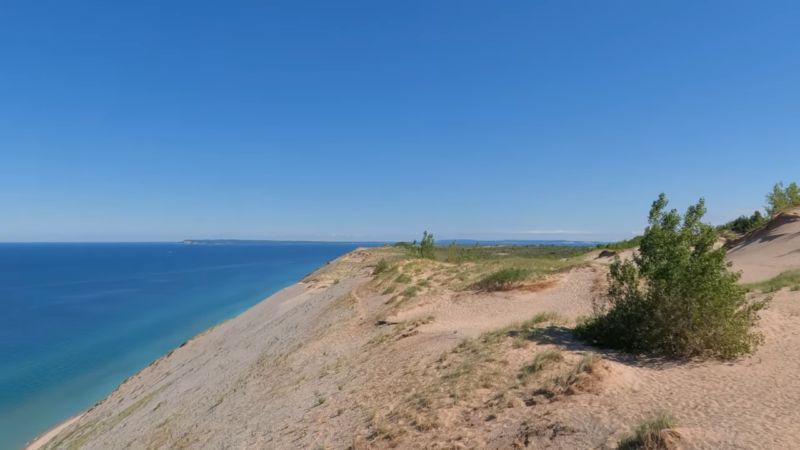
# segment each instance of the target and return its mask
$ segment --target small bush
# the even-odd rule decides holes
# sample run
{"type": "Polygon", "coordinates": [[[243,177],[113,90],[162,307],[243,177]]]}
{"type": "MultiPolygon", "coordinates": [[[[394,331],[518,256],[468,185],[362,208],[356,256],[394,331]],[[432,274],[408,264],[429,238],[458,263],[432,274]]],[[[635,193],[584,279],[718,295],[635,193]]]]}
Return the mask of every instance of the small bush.
{"type": "Polygon", "coordinates": [[[675,430],[675,421],[673,416],[665,412],[661,412],[651,419],[642,422],[633,430],[631,434],[622,438],[618,443],[618,450],[670,450],[676,448],[677,441],[680,437],[679,433],[675,430]]]}
{"type": "Polygon", "coordinates": [[[405,274],[401,274],[394,280],[396,284],[397,283],[408,283],[412,281],[410,276],[409,276],[405,274]]]}
{"type": "Polygon", "coordinates": [[[388,270],[390,266],[386,259],[381,259],[376,266],[373,272],[373,275],[378,275],[388,270]]]}
{"type": "Polygon", "coordinates": [[[417,284],[418,286],[425,287],[429,288],[431,285],[430,281],[426,279],[422,280],[420,280],[417,284]]]}
{"type": "Polygon", "coordinates": [[[766,307],[771,299],[748,301],[745,294],[746,290],[737,284],[740,275],[729,271],[724,248],[714,249],[716,234],[713,227],[700,221],[706,211],[703,199],[689,208],[683,217],[674,210],[665,213],[666,199],[663,193],[652,205],[649,217],[649,223],[633,261],[622,262],[618,259],[611,265],[605,309],[598,310],[598,315],[575,327],[575,336],[596,345],[612,347],[636,353],[658,353],[671,355],[731,358],[751,352],[763,342],[763,336],[752,330],[758,319],[758,311],[766,307]]]}
{"type": "Polygon", "coordinates": [[[493,273],[485,277],[476,283],[477,288],[488,291],[499,291],[510,290],[523,281],[531,274],[531,270],[519,268],[506,268],[493,273]]]}
{"type": "Polygon", "coordinates": [[[387,295],[393,293],[395,290],[395,286],[390,286],[383,291],[381,295],[387,295]]]}

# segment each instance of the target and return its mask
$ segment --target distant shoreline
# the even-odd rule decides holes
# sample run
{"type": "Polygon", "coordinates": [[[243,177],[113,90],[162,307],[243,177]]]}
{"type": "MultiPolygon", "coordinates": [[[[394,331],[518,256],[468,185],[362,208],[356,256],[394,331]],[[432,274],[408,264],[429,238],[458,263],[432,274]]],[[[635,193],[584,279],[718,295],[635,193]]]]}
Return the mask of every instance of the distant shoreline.
{"type": "MultiPolygon", "coordinates": [[[[313,244],[317,245],[322,244],[354,244],[370,246],[392,245],[397,241],[294,241],[272,240],[251,240],[229,239],[187,239],[180,242],[180,244],[187,245],[300,245],[313,244]]],[[[606,241],[583,241],[561,240],[485,240],[463,239],[442,239],[436,241],[436,245],[447,245],[454,241],[458,245],[512,245],[535,246],[584,246],[591,247],[601,244],[606,244],[606,241]]]]}

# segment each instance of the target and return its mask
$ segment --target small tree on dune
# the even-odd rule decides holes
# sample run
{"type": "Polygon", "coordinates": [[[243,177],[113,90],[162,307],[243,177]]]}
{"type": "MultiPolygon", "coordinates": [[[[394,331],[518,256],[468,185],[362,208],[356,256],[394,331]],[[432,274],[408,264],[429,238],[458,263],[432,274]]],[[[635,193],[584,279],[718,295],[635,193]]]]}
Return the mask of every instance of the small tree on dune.
{"type": "Polygon", "coordinates": [[[758,319],[758,311],[766,307],[771,299],[747,301],[745,289],[737,284],[740,274],[729,272],[725,248],[713,249],[717,234],[713,227],[700,221],[706,212],[704,199],[689,208],[683,217],[675,210],[665,211],[668,202],[662,193],[652,206],[648,225],[642,238],[639,251],[632,261],[622,262],[618,257],[610,268],[606,309],[576,328],[575,336],[595,344],[637,353],[656,353],[684,356],[704,356],[730,358],[749,353],[763,342],[763,336],[752,330],[758,319]]]}
{"type": "Polygon", "coordinates": [[[766,209],[769,214],[773,215],[794,207],[800,207],[800,188],[796,183],[792,183],[787,187],[785,189],[782,182],[777,184],[773,187],[773,191],[767,194],[766,198],[768,205],[766,209]]]}
{"type": "Polygon", "coordinates": [[[434,239],[433,235],[425,231],[423,235],[423,239],[420,243],[420,257],[434,260],[436,259],[434,243],[434,239]]]}

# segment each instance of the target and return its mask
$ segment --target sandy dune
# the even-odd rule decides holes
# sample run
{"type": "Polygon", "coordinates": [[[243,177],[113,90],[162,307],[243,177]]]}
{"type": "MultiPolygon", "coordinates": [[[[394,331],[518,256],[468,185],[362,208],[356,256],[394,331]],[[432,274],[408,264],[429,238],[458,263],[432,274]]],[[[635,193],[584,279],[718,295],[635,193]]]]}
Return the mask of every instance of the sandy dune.
{"type": "Polygon", "coordinates": [[[781,215],[771,221],[768,225],[737,242],[733,242],[728,252],[728,258],[733,264],[733,270],[743,271],[742,282],[746,283],[760,281],[774,277],[786,271],[800,268],[800,207],[781,215]]]}
{"type": "MultiPolygon", "coordinates": [[[[568,328],[576,317],[592,313],[592,301],[602,288],[609,260],[591,258],[590,266],[557,275],[517,291],[498,293],[448,290],[434,283],[411,301],[396,305],[369,274],[380,256],[379,249],[354,251],[237,317],[192,340],[133,377],[41,448],[134,449],[212,448],[260,449],[345,448],[610,448],[636,422],[662,409],[676,415],[686,449],[786,449],[800,446],[800,291],[776,293],[772,308],[763,312],[759,327],[767,341],[753,356],[730,362],[656,361],[588,348],[573,339],[568,328]],[[427,426],[422,415],[404,422],[395,418],[408,413],[408,399],[446,378],[451,362],[443,358],[461,342],[544,312],[557,312],[565,319],[544,342],[498,347],[492,358],[500,376],[517,373],[540,350],[562,345],[566,361],[573,361],[588,350],[600,352],[604,359],[597,386],[551,402],[531,401],[525,387],[499,392],[491,382],[476,390],[472,397],[451,401],[433,411],[414,402],[436,421],[427,426]]],[[[736,246],[730,253],[736,269],[744,270],[746,281],[762,279],[800,265],[800,217],[793,212],[736,246]]],[[[408,271],[416,279],[442,280],[454,266],[432,262],[423,273],[408,271]]]]}

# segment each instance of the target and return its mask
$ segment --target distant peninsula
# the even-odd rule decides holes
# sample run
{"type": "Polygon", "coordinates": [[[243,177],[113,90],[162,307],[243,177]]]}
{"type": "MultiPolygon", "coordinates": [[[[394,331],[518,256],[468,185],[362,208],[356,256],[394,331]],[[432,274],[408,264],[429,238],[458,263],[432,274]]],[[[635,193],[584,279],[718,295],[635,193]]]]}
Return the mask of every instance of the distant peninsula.
{"type": "Polygon", "coordinates": [[[250,240],[228,239],[201,239],[197,240],[191,239],[181,241],[181,244],[188,245],[287,245],[310,244],[363,244],[367,246],[381,245],[385,242],[373,242],[349,241],[345,242],[337,241],[296,241],[274,240],[250,240]]]}

